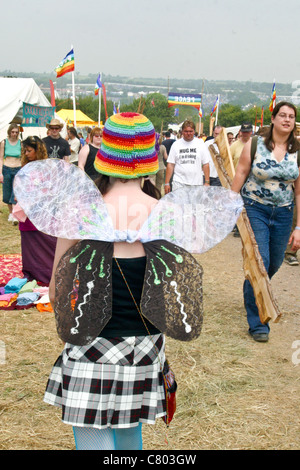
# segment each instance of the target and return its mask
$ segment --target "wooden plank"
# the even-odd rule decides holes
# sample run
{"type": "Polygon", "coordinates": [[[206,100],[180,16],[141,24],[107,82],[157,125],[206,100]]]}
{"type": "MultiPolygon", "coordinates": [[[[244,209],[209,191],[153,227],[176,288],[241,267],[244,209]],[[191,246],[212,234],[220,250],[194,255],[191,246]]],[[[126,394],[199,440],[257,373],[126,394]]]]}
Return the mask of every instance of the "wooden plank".
{"type": "MultiPolygon", "coordinates": [[[[245,209],[244,208],[237,222],[237,226],[241,237],[242,244],[243,266],[245,278],[249,280],[253,288],[256,302],[261,322],[265,324],[271,320],[276,323],[280,318],[280,312],[272,291],[269,277],[267,273],[256,242],[254,234],[245,209]]],[[[226,130],[223,128],[216,140],[219,149],[218,153],[213,145],[209,145],[209,150],[213,161],[217,170],[222,186],[230,188],[235,172],[227,137],[226,130]]]]}

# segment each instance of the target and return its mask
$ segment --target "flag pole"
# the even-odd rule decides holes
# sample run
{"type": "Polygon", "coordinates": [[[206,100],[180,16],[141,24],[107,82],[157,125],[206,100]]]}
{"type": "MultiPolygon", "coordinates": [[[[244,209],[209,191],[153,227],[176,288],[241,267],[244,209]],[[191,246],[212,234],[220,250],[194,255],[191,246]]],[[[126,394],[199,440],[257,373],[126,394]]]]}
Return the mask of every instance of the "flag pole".
{"type": "MultiPolygon", "coordinates": [[[[99,98],[98,115],[98,127],[100,127],[101,117],[101,93],[102,89],[100,86],[98,94],[99,98]]],[[[100,77],[102,76],[100,72],[100,77]]]]}
{"type": "MultiPolygon", "coordinates": [[[[74,69],[72,72],[72,88],[73,108],[74,118],[73,123],[76,130],[77,123],[76,122],[76,107],[75,90],[75,80],[74,69]]],[[[73,45],[71,45],[71,49],[73,52],[73,45]]]]}
{"type": "Polygon", "coordinates": [[[202,86],[201,95],[201,99],[199,111],[199,137],[201,133],[201,124],[202,116],[201,118],[202,108],[202,103],[204,87],[204,80],[202,80],[202,86]],[[201,114],[200,112],[201,110],[201,114]]]}
{"type": "Polygon", "coordinates": [[[77,125],[76,120],[76,106],[75,91],[75,87],[74,70],[72,73],[72,86],[73,100],[73,104],[74,120],[74,127],[76,128],[77,125]]]}
{"type": "Polygon", "coordinates": [[[217,125],[218,121],[219,104],[220,102],[220,96],[218,93],[217,108],[216,113],[216,117],[215,126],[217,125]]]}
{"type": "Polygon", "coordinates": [[[201,130],[201,117],[200,113],[201,107],[199,110],[199,136],[200,138],[201,130]]]}

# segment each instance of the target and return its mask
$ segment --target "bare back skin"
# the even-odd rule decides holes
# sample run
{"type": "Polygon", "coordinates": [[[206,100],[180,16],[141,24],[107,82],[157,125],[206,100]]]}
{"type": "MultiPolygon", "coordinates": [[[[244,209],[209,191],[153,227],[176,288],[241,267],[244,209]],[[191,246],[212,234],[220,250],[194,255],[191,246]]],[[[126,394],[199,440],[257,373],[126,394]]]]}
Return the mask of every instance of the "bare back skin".
{"type": "MultiPolygon", "coordinates": [[[[122,231],[131,230],[136,231],[140,229],[154,208],[158,201],[154,198],[147,195],[142,191],[140,184],[140,180],[129,180],[125,182],[122,180],[116,180],[113,184],[110,190],[104,197],[108,211],[113,221],[114,229],[122,231]]],[[[133,258],[145,255],[144,249],[142,243],[138,242],[130,243],[122,242],[114,243],[114,256],[120,258],[133,258]]]]}

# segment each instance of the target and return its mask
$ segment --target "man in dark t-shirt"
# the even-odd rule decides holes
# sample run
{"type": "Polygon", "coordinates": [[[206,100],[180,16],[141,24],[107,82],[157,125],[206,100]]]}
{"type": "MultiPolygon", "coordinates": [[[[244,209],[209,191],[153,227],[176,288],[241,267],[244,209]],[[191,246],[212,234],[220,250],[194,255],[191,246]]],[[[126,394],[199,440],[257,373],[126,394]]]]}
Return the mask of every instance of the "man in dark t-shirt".
{"type": "Polygon", "coordinates": [[[172,138],[171,139],[171,135],[170,131],[167,131],[165,134],[166,139],[162,141],[162,145],[164,145],[166,149],[167,153],[167,155],[169,155],[170,149],[172,145],[176,140],[172,138]]]}
{"type": "MultiPolygon", "coordinates": [[[[171,147],[176,140],[172,138],[171,137],[171,132],[169,131],[168,130],[165,134],[165,140],[162,141],[162,146],[163,144],[166,149],[167,154],[168,156],[171,148],[171,147]]],[[[172,188],[173,176],[174,175],[172,175],[169,182],[170,186],[170,188],[172,188]]],[[[163,160],[165,167],[167,167],[167,162],[165,159],[163,160]]]]}
{"type": "Polygon", "coordinates": [[[51,124],[47,124],[48,132],[48,136],[43,139],[47,149],[48,157],[53,158],[63,159],[69,162],[69,157],[71,153],[69,144],[66,139],[65,139],[60,136],[60,132],[64,125],[57,119],[52,119],[50,123],[51,124]]]}

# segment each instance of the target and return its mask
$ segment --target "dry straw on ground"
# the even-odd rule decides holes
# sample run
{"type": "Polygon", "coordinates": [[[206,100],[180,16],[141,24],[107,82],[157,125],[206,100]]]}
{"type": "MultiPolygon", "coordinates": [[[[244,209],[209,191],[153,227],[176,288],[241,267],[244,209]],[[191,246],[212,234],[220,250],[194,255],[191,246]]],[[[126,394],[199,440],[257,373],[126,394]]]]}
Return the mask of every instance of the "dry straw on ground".
{"type": "MultiPolygon", "coordinates": [[[[283,314],[281,322],[271,326],[270,342],[266,344],[255,343],[248,335],[242,296],[243,277],[241,251],[241,241],[230,234],[222,243],[206,254],[197,257],[204,269],[204,290],[205,316],[202,334],[197,340],[190,343],[179,343],[167,338],[167,355],[175,371],[178,384],[177,411],[166,437],[166,429],[161,419],[155,426],[143,426],[144,448],[153,450],[246,449],[299,449],[300,435],[299,423],[300,415],[300,354],[293,347],[300,338],[300,313],[299,290],[300,267],[283,266],[272,282],[273,289],[283,314]]],[[[61,423],[59,410],[43,403],[43,395],[49,372],[62,347],[56,333],[53,315],[32,309],[20,311],[0,311],[0,339],[6,350],[6,362],[0,365],[1,388],[0,393],[0,449],[21,450],[74,450],[74,442],[71,428],[61,423]]],[[[20,253],[20,241],[18,227],[12,227],[7,222],[6,206],[2,205],[0,214],[1,228],[0,253],[20,253]]]]}

